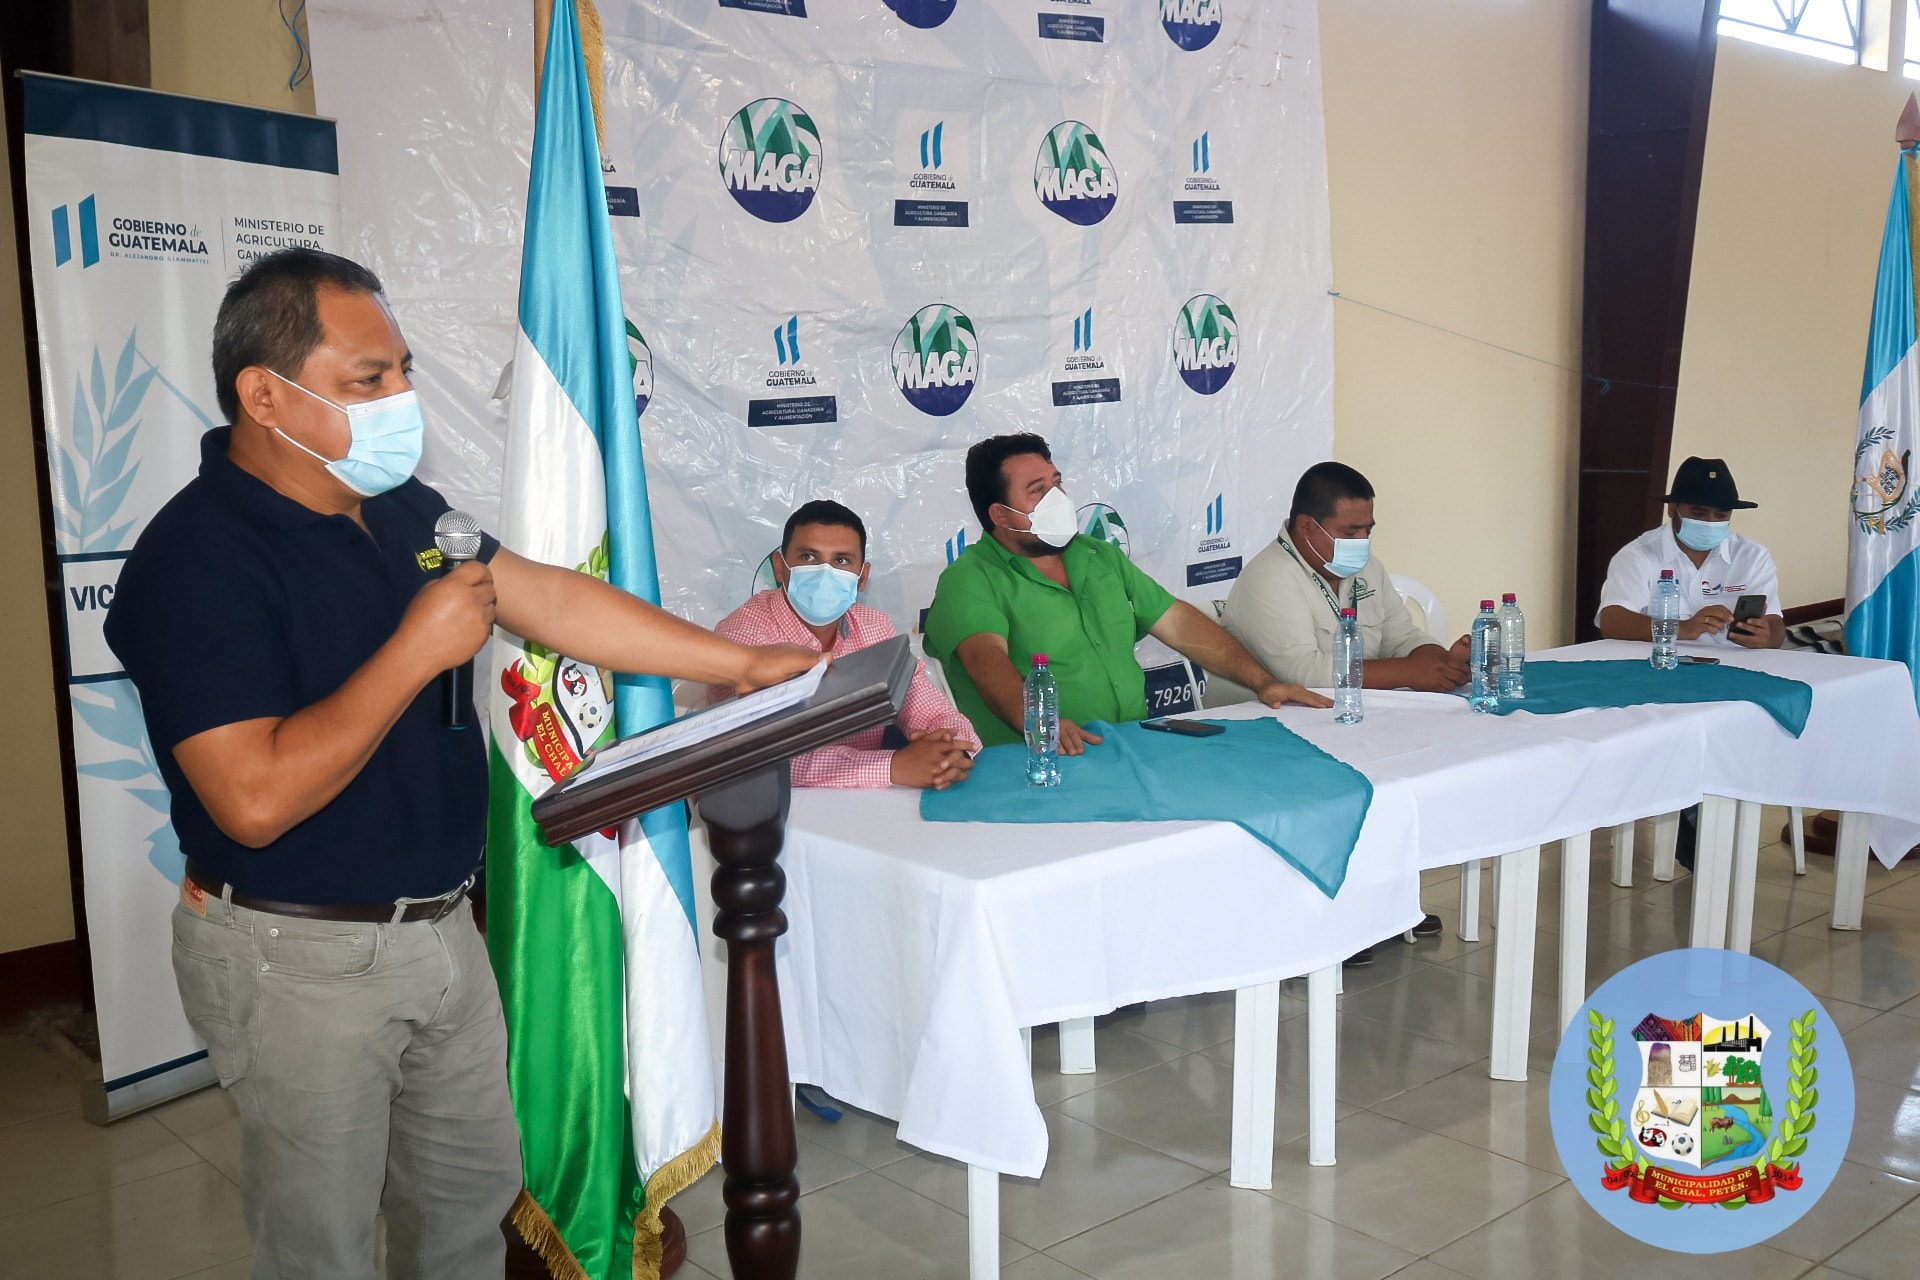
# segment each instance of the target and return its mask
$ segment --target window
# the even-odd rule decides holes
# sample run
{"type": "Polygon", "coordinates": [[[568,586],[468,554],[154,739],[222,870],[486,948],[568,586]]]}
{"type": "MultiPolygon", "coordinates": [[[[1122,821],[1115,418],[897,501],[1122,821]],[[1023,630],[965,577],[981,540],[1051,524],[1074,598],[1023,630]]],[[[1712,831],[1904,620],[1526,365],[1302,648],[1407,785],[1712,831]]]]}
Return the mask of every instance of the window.
{"type": "MultiPolygon", "coordinates": [[[[1722,0],[1718,33],[1724,36],[1732,36],[1845,64],[1860,63],[1860,20],[1861,0],[1722,0]]],[[[1910,14],[1915,6],[1915,0],[1906,0],[1910,14]]]]}
{"type": "Polygon", "coordinates": [[[1920,0],[1904,0],[1906,11],[1903,62],[1905,75],[1909,78],[1920,79],[1920,45],[1920,0]]]}

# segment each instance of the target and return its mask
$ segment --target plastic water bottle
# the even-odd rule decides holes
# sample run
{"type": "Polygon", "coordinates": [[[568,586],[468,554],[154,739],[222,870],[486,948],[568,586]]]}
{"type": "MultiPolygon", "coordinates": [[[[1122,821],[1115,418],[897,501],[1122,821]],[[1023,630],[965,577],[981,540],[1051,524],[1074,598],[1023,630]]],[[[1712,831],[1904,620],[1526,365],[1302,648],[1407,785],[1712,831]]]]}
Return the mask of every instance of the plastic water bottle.
{"type": "Polygon", "coordinates": [[[1058,758],[1060,727],[1057,686],[1049,668],[1047,655],[1037,653],[1032,656],[1031,671],[1025,682],[1025,737],[1028,749],[1027,780],[1031,786],[1057,786],[1062,782],[1058,758]]]}
{"type": "Polygon", "coordinates": [[[1649,609],[1652,637],[1651,666],[1656,669],[1674,669],[1678,666],[1677,643],[1679,623],[1682,606],[1678,583],[1672,570],[1662,570],[1649,609]]]}
{"type": "Polygon", "coordinates": [[[1336,723],[1357,724],[1363,720],[1362,690],[1364,665],[1364,644],[1358,628],[1355,608],[1341,609],[1340,620],[1333,647],[1333,681],[1336,723]]]}
{"type": "Polygon", "coordinates": [[[1498,611],[1500,660],[1498,694],[1501,700],[1525,700],[1525,620],[1514,593],[1503,594],[1501,607],[1498,611]]]}
{"type": "Polygon", "coordinates": [[[1492,712],[1497,707],[1500,669],[1500,649],[1499,622],[1492,600],[1482,600],[1480,611],[1473,622],[1471,644],[1470,705],[1476,713],[1492,712]]]}

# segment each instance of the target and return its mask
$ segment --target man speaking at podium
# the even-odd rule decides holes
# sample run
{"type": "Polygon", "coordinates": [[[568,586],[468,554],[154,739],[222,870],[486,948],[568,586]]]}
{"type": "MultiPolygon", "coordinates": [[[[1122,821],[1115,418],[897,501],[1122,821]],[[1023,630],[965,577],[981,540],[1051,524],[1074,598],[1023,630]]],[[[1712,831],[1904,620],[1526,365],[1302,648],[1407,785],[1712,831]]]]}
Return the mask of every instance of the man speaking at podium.
{"type": "Polygon", "coordinates": [[[433,528],[448,504],[413,476],[424,431],[407,346],[372,274],[352,261],[313,250],[289,250],[254,261],[226,292],[214,329],[213,365],[220,406],[231,425],[204,434],[200,473],[156,515],[127,560],[105,632],[138,691],[188,867],[173,920],[173,961],[184,1009],[242,1117],[243,1199],[257,1278],[371,1274],[376,1212],[386,1211],[388,1275],[453,1280],[502,1274],[501,1221],[520,1188],[519,1143],[507,1088],[505,1030],[493,974],[465,897],[482,856],[487,786],[484,730],[450,727],[440,698],[442,674],[470,663],[496,625],[596,666],[754,688],[795,675],[818,660],[808,649],[738,646],[585,575],[524,560],[483,535],[476,560],[450,567],[437,554],[433,528]]]}

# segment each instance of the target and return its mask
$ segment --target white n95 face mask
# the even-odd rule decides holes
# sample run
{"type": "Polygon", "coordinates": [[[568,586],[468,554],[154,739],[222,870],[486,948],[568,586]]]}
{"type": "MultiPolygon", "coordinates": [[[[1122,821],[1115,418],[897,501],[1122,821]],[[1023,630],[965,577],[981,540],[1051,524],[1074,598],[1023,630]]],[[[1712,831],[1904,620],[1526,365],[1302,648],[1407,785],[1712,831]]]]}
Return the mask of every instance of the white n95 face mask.
{"type": "Polygon", "coordinates": [[[1056,486],[1045,495],[1029,515],[1030,525],[1029,532],[1046,544],[1055,548],[1063,548],[1070,543],[1078,531],[1076,512],[1072,502],[1060,487],[1056,486]]]}
{"type": "Polygon", "coordinates": [[[424,419],[417,392],[413,390],[350,405],[340,405],[269,369],[273,376],[346,415],[349,421],[351,441],[346,458],[330,460],[275,427],[274,433],[324,464],[327,471],[359,496],[370,498],[398,487],[413,475],[423,453],[424,419]]]}

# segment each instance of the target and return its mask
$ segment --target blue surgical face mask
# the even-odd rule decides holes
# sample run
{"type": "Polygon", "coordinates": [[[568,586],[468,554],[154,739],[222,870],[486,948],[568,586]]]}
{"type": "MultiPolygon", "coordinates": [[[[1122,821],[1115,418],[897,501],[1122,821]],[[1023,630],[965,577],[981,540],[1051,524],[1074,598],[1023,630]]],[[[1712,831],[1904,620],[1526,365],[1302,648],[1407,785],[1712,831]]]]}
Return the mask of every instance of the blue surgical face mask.
{"type": "Polygon", "coordinates": [[[412,476],[419,463],[423,449],[424,419],[416,390],[349,405],[340,405],[269,369],[273,376],[345,414],[349,421],[351,441],[347,457],[332,461],[274,427],[277,435],[321,462],[330,474],[362,497],[373,497],[395,488],[412,476]]]}
{"type": "Polygon", "coordinates": [[[855,602],[859,591],[859,575],[829,564],[791,566],[785,590],[790,603],[798,616],[812,626],[826,626],[839,620],[855,602]]]}
{"type": "Polygon", "coordinates": [[[1326,562],[1326,570],[1337,578],[1348,578],[1364,568],[1370,558],[1370,538],[1334,538],[1315,520],[1316,527],[1333,543],[1333,552],[1326,562]]]}
{"type": "Polygon", "coordinates": [[[1682,517],[1677,538],[1686,547],[1697,552],[1710,552],[1725,541],[1730,531],[1730,521],[1705,521],[1682,517]]]}

